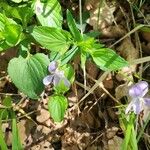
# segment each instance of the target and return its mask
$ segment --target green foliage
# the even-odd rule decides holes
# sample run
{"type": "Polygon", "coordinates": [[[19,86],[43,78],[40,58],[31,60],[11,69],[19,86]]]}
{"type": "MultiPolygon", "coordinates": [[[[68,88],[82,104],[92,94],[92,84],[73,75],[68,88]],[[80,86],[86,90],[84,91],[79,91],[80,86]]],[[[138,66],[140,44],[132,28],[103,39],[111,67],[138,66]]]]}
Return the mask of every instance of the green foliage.
{"type": "Polygon", "coordinates": [[[15,113],[12,109],[11,113],[12,123],[12,150],[23,150],[23,149],[20,139],[18,131],[17,122],[15,113]]]}
{"type": "Polygon", "coordinates": [[[73,83],[74,79],[74,71],[73,67],[69,64],[66,63],[65,65],[60,64],[62,65],[61,70],[64,70],[65,75],[67,78],[67,80],[68,78],[70,82],[73,83]]]}
{"type": "Polygon", "coordinates": [[[11,78],[14,83],[18,88],[21,91],[33,99],[37,99],[44,89],[44,86],[42,82],[43,78],[47,75],[47,67],[49,63],[48,57],[47,56],[43,54],[38,53],[34,55],[30,55],[26,58],[21,57],[21,56],[18,58],[14,58],[9,62],[8,71],[9,74],[11,78]]]}
{"type": "Polygon", "coordinates": [[[78,51],[78,47],[77,46],[73,46],[75,47],[71,47],[73,48],[71,49],[64,54],[61,58],[61,65],[65,65],[66,64],[71,60],[72,60],[75,55],[76,55],[78,51]]]}
{"type": "Polygon", "coordinates": [[[42,26],[46,26],[58,28],[61,28],[62,24],[62,16],[61,7],[58,1],[56,0],[48,0],[43,3],[38,0],[35,0],[35,3],[33,5],[35,13],[38,19],[42,26]]]}
{"type": "Polygon", "coordinates": [[[112,50],[107,48],[103,48],[99,49],[95,49],[97,50],[93,49],[93,52],[92,50],[91,55],[93,59],[93,60],[101,69],[106,71],[107,70],[117,70],[128,65],[128,63],[122,58],[112,50]]]}
{"type": "Polygon", "coordinates": [[[22,29],[21,26],[14,24],[10,24],[5,26],[3,34],[5,38],[6,42],[9,46],[14,46],[19,42],[21,34],[22,29]]]}
{"type": "Polygon", "coordinates": [[[18,3],[22,2],[22,0],[10,0],[13,2],[18,3]]]}
{"type": "Polygon", "coordinates": [[[38,42],[44,47],[52,51],[56,51],[62,53],[66,52],[66,51],[69,47],[72,42],[70,33],[61,29],[59,29],[51,27],[37,26],[39,27],[34,27],[32,32],[31,34],[35,39],[38,42]]]}
{"type": "Polygon", "coordinates": [[[5,107],[4,108],[0,108],[0,149],[5,150],[9,149],[7,147],[7,145],[4,139],[4,135],[2,129],[2,119],[6,119],[4,120],[7,121],[7,119],[11,119],[12,123],[11,121],[12,125],[12,150],[21,150],[23,149],[21,143],[19,136],[16,117],[14,110],[12,108],[12,98],[8,96],[9,97],[6,97],[3,99],[1,104],[3,104],[1,105],[5,107]]]}
{"type": "MultiPolygon", "coordinates": [[[[71,65],[67,64],[65,65],[64,65],[61,67],[59,68],[64,71],[65,76],[72,84],[74,80],[74,71],[71,65]]],[[[58,85],[54,87],[55,92],[58,94],[62,94],[66,93],[69,89],[64,83],[62,80],[58,85]]]]}
{"type": "Polygon", "coordinates": [[[1,104],[7,108],[0,109],[0,117],[1,119],[5,119],[9,118],[9,110],[12,105],[12,101],[11,97],[6,97],[2,100],[1,104]]]}
{"type": "Polygon", "coordinates": [[[33,10],[28,6],[24,6],[24,5],[20,7],[12,7],[7,4],[2,2],[3,3],[0,3],[4,10],[6,16],[12,18],[16,19],[17,20],[21,21],[21,22],[23,26],[23,28],[26,28],[28,23],[29,23],[31,18],[32,18],[33,14],[33,10]]]}
{"type": "Polygon", "coordinates": [[[2,121],[3,119],[6,120],[11,118],[11,114],[10,116],[12,109],[12,101],[11,97],[7,96],[9,97],[5,97],[2,101],[1,99],[1,105],[5,108],[0,108],[0,149],[4,150],[8,150],[7,145],[4,139],[5,136],[4,136],[2,128],[2,121]]]}
{"type": "Polygon", "coordinates": [[[4,150],[8,150],[7,145],[4,139],[4,135],[2,130],[2,126],[1,119],[0,120],[0,149],[4,150]]]}
{"type": "Polygon", "coordinates": [[[128,114],[130,115],[125,114],[125,113],[124,109],[120,108],[119,109],[119,119],[120,127],[121,127],[123,131],[125,136],[121,146],[120,149],[123,150],[138,150],[138,149],[137,142],[138,144],[137,140],[136,135],[137,137],[136,128],[136,117],[134,113],[128,114]]]}
{"type": "MultiPolygon", "coordinates": [[[[150,30],[150,26],[149,25],[147,26],[143,26],[141,29],[140,27],[140,31],[144,32],[148,32],[149,34],[150,30]]],[[[138,25],[139,25],[139,24],[138,23],[138,25]]]]}
{"type": "Polygon", "coordinates": [[[1,104],[5,107],[7,108],[1,108],[0,111],[0,149],[4,150],[8,150],[7,145],[4,139],[4,135],[2,129],[2,121],[3,119],[7,119],[11,117],[9,116],[10,108],[12,105],[12,101],[11,97],[5,97],[2,101],[1,99],[1,104]]]}
{"type": "MultiPolygon", "coordinates": [[[[38,99],[40,95],[44,89],[43,78],[47,76],[49,77],[48,66],[51,60],[56,60],[59,64],[58,68],[60,71],[55,71],[55,77],[60,78],[66,79],[68,82],[68,87],[64,80],[62,80],[52,88],[54,93],[50,98],[49,103],[49,108],[52,118],[56,121],[62,121],[67,107],[67,100],[64,95],[69,89],[69,83],[73,83],[75,76],[74,69],[69,64],[78,54],[81,59],[81,68],[84,69],[85,74],[85,64],[87,59],[92,58],[95,63],[100,69],[104,70],[111,70],[109,71],[117,70],[129,64],[111,49],[106,48],[95,39],[99,34],[98,32],[85,33],[81,34],[77,27],[76,21],[69,10],[67,10],[66,16],[69,32],[62,29],[63,18],[60,4],[58,0],[36,0],[32,1],[28,0],[13,0],[10,2],[2,0],[0,3],[0,52],[14,46],[19,47],[19,52],[17,57],[9,61],[8,68],[8,73],[12,81],[20,91],[27,95],[30,99],[38,99]],[[45,51],[48,55],[48,56],[38,51],[43,52],[43,48],[49,51],[45,51]],[[34,51],[30,48],[34,46],[34,51]],[[38,42],[41,45],[37,45],[38,42]]],[[[7,111],[1,112],[3,114],[5,119],[7,116],[7,111]]],[[[50,79],[54,80],[53,72],[50,72],[52,78],[50,79]]],[[[14,136],[17,136],[17,130],[16,133],[14,136]]],[[[14,126],[14,130],[16,130],[15,125],[14,126]]],[[[47,83],[53,83],[52,81],[47,83]]]]}
{"type": "Polygon", "coordinates": [[[22,28],[21,26],[16,24],[16,22],[15,22],[11,19],[7,18],[5,15],[1,14],[0,15],[0,43],[1,43],[0,47],[0,51],[1,51],[7,48],[17,45],[18,43],[22,38],[23,37],[22,32],[22,28]]]}
{"type": "Polygon", "coordinates": [[[65,112],[68,106],[68,103],[66,97],[61,95],[53,95],[49,97],[48,106],[49,111],[51,116],[54,120],[56,122],[61,122],[63,120],[65,112]]]}
{"type": "Polygon", "coordinates": [[[82,37],[76,25],[75,20],[74,20],[72,15],[68,9],[67,11],[67,20],[68,26],[70,30],[70,31],[72,34],[76,42],[77,41],[81,41],[82,39],[82,37]]]}

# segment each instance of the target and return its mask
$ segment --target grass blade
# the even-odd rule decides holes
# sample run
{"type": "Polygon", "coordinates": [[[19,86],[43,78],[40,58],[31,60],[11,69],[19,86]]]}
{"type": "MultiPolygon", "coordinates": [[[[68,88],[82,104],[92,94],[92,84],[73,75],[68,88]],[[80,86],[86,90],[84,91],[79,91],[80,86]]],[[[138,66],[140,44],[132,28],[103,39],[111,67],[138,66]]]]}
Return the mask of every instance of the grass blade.
{"type": "Polygon", "coordinates": [[[0,149],[4,150],[8,150],[7,145],[4,139],[4,136],[2,131],[2,127],[1,120],[0,121],[0,149]]]}
{"type": "MultiPolygon", "coordinates": [[[[135,116],[136,115],[132,114],[130,115],[130,119],[127,125],[126,131],[125,134],[125,138],[122,145],[121,150],[129,150],[129,146],[128,148],[131,139],[132,137],[132,132],[134,128],[134,124],[135,116]]],[[[131,145],[133,144],[132,142],[131,145]]]]}
{"type": "Polygon", "coordinates": [[[23,149],[21,143],[19,136],[17,125],[17,123],[15,113],[14,111],[11,111],[12,119],[12,150],[22,150],[23,149]]]}

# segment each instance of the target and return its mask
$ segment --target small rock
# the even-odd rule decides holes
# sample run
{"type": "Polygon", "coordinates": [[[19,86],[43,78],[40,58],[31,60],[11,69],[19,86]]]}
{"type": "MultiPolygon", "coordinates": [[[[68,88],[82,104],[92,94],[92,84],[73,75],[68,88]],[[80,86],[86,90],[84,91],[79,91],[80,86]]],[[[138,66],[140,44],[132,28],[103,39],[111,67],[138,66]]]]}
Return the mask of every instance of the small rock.
{"type": "Polygon", "coordinates": [[[30,149],[33,150],[41,150],[41,149],[40,145],[35,145],[30,149]]]}
{"type": "Polygon", "coordinates": [[[51,143],[47,141],[44,141],[40,143],[41,145],[41,150],[54,150],[54,149],[51,144],[51,143]]]}
{"type": "Polygon", "coordinates": [[[36,119],[39,123],[43,123],[49,119],[50,117],[49,111],[42,108],[41,108],[40,112],[37,116],[36,119]]]}
{"type": "Polygon", "coordinates": [[[9,123],[2,123],[2,132],[5,133],[6,129],[9,128],[9,123]]]}
{"type": "Polygon", "coordinates": [[[109,129],[108,128],[106,135],[107,138],[109,139],[113,138],[116,134],[116,133],[119,129],[117,127],[113,127],[109,129]]]}
{"type": "Polygon", "coordinates": [[[5,139],[7,146],[11,146],[12,144],[12,132],[9,131],[5,133],[5,139]]]}
{"type": "Polygon", "coordinates": [[[117,136],[114,136],[114,138],[108,141],[108,150],[120,150],[121,148],[121,144],[122,146],[123,139],[117,136]]]}

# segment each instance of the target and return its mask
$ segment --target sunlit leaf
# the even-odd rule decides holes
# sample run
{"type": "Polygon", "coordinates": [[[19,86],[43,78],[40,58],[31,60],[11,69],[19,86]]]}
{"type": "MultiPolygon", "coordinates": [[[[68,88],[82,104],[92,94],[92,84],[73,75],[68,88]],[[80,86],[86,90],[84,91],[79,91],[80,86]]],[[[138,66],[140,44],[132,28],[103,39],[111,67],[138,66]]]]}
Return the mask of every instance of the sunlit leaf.
{"type": "Polygon", "coordinates": [[[6,43],[11,46],[13,46],[17,44],[20,39],[21,34],[22,30],[21,26],[14,24],[8,24],[10,25],[6,25],[4,29],[4,36],[6,40],[6,43]]]}
{"type": "Polygon", "coordinates": [[[94,50],[92,51],[91,55],[93,59],[94,62],[103,70],[117,70],[122,68],[123,67],[128,66],[128,62],[126,61],[112,50],[107,48],[100,48],[102,49],[94,50]]]}
{"type": "Polygon", "coordinates": [[[65,65],[66,64],[71,60],[72,60],[74,56],[75,56],[78,51],[79,50],[77,46],[72,47],[69,51],[67,51],[61,58],[61,65],[65,65]]]}
{"type": "Polygon", "coordinates": [[[82,39],[81,33],[79,31],[76,25],[75,20],[74,20],[72,15],[68,9],[67,11],[67,20],[68,26],[73,36],[76,41],[81,41],[82,39]]]}
{"type": "Polygon", "coordinates": [[[52,27],[61,28],[62,24],[62,20],[63,20],[62,16],[61,7],[58,1],[56,0],[47,0],[47,1],[43,3],[39,0],[36,0],[34,4],[33,5],[35,13],[38,19],[42,26],[47,26],[52,27]]]}
{"type": "Polygon", "coordinates": [[[65,31],[64,30],[55,28],[47,27],[37,26],[39,27],[34,27],[32,32],[31,34],[35,39],[38,42],[44,47],[52,51],[56,51],[62,53],[64,53],[69,47],[72,42],[71,38],[71,34],[70,36],[69,32],[65,31]]]}
{"type": "Polygon", "coordinates": [[[23,150],[23,149],[20,139],[18,131],[17,122],[15,114],[15,113],[12,109],[11,113],[12,121],[12,150],[23,150]]]}
{"type": "Polygon", "coordinates": [[[43,79],[47,74],[47,67],[49,63],[49,60],[47,56],[43,54],[37,53],[36,55],[30,56],[26,58],[21,57],[12,59],[9,63],[8,70],[8,72],[13,82],[20,91],[21,91],[28,96],[33,99],[37,99],[44,89],[43,80],[43,79]]]}
{"type": "Polygon", "coordinates": [[[65,97],[61,95],[54,95],[50,97],[49,96],[48,106],[51,117],[53,118],[55,122],[61,122],[63,120],[65,112],[68,106],[68,103],[66,97],[65,97]]]}
{"type": "Polygon", "coordinates": [[[4,135],[2,130],[2,126],[1,119],[0,117],[0,149],[4,150],[8,150],[7,145],[4,139],[4,135]]]}
{"type": "Polygon", "coordinates": [[[10,0],[16,3],[18,3],[22,2],[22,0],[10,0]]]}

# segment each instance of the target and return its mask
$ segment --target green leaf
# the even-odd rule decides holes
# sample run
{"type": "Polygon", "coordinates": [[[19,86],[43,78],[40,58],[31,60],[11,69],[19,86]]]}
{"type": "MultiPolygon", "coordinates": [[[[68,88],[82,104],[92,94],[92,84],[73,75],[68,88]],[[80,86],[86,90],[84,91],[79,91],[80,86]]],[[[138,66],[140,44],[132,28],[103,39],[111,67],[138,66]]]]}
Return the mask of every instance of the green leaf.
{"type": "Polygon", "coordinates": [[[12,150],[23,150],[20,139],[18,131],[17,123],[15,113],[12,109],[11,111],[12,123],[12,150]]]}
{"type": "Polygon", "coordinates": [[[61,28],[62,24],[62,20],[63,20],[62,16],[61,7],[58,1],[56,0],[46,0],[48,1],[43,3],[41,2],[39,1],[41,0],[36,0],[34,4],[33,5],[35,13],[38,19],[42,26],[47,26],[52,27],[61,28]]]}
{"type": "Polygon", "coordinates": [[[0,109],[0,119],[4,119],[3,120],[7,119],[9,114],[6,108],[2,109],[0,109]]]}
{"type": "Polygon", "coordinates": [[[0,34],[2,38],[3,36],[3,39],[1,39],[0,44],[0,51],[7,49],[18,44],[18,42],[22,40],[24,37],[22,33],[22,28],[21,26],[16,24],[16,22],[9,18],[8,18],[4,15],[0,13],[0,34]]]}
{"type": "Polygon", "coordinates": [[[22,22],[24,29],[27,25],[27,24],[33,15],[34,14],[32,8],[31,8],[27,6],[23,6],[25,5],[18,7],[12,7],[6,3],[4,2],[0,2],[0,4],[4,11],[6,16],[10,18],[13,18],[18,19],[22,22]]]}
{"type": "Polygon", "coordinates": [[[22,0],[10,0],[13,2],[18,3],[22,2],[22,0]]]}
{"type": "Polygon", "coordinates": [[[2,42],[0,42],[0,52],[7,49],[11,47],[12,46],[10,46],[4,41],[2,42]]]}
{"type": "Polygon", "coordinates": [[[51,51],[49,55],[50,61],[50,62],[53,61],[58,61],[56,60],[60,59],[61,55],[62,57],[61,53],[55,51],[51,51]]]}
{"type": "MultiPolygon", "coordinates": [[[[129,142],[133,141],[131,140],[131,136],[133,138],[132,136],[133,128],[135,121],[135,114],[131,113],[133,114],[130,114],[129,118],[130,116],[129,121],[126,127],[125,136],[124,140],[121,147],[121,150],[128,150],[130,145],[129,146],[129,142]]],[[[133,144],[132,142],[131,146],[133,144]]]]}
{"type": "MultiPolygon", "coordinates": [[[[84,40],[80,42],[78,42],[78,47],[79,45],[80,50],[85,52],[90,53],[90,52],[94,47],[95,49],[94,45],[97,44],[94,42],[96,42],[94,38],[89,37],[85,35],[84,36],[84,40]]],[[[100,45],[100,44],[99,43],[99,45],[100,45]]]]}
{"type": "Polygon", "coordinates": [[[74,56],[78,53],[79,50],[77,46],[73,46],[73,47],[62,55],[61,53],[53,51],[50,53],[50,61],[59,60],[61,61],[61,66],[65,65],[66,64],[71,60],[72,60],[74,56]]]}
{"type": "Polygon", "coordinates": [[[7,107],[11,107],[12,105],[12,98],[10,96],[6,96],[2,102],[3,105],[7,107]]]}
{"type": "Polygon", "coordinates": [[[7,96],[9,97],[5,97],[1,102],[2,105],[7,107],[9,108],[4,108],[0,109],[0,119],[7,119],[9,116],[9,109],[12,105],[12,101],[11,97],[7,96]]]}
{"type": "Polygon", "coordinates": [[[64,80],[62,80],[55,86],[54,87],[55,93],[59,94],[63,94],[69,90],[69,87],[66,86],[64,82],[64,80]]]}
{"type": "MultiPolygon", "coordinates": [[[[12,24],[16,24],[17,26],[17,24],[14,20],[7,17],[5,17],[7,16],[1,13],[0,14],[0,30],[3,30],[5,26],[5,25],[12,24]]],[[[0,2],[0,4],[1,4],[1,3],[0,2]]]]}
{"type": "MultiPolygon", "coordinates": [[[[145,26],[141,28],[140,27],[140,31],[146,32],[149,33],[150,31],[150,27],[146,26],[145,26]]],[[[135,25],[137,26],[141,25],[139,24],[135,25]]]]}
{"type": "Polygon", "coordinates": [[[0,149],[4,150],[8,150],[7,145],[4,139],[4,135],[2,130],[2,126],[1,119],[0,120],[0,149]]]}
{"type": "Polygon", "coordinates": [[[65,65],[66,64],[71,60],[72,60],[75,55],[78,51],[79,50],[77,46],[73,46],[72,49],[71,49],[64,54],[61,58],[61,65],[65,65]]]}
{"type": "Polygon", "coordinates": [[[22,30],[21,26],[14,24],[8,24],[10,25],[6,25],[4,29],[4,36],[6,40],[6,42],[9,46],[13,46],[17,44],[20,39],[20,37],[22,30]]]}
{"type": "Polygon", "coordinates": [[[126,61],[112,50],[108,48],[102,48],[97,50],[93,49],[93,52],[92,50],[91,55],[93,59],[93,60],[101,69],[106,71],[107,70],[117,70],[128,65],[128,62],[126,61]]]}
{"type": "Polygon", "coordinates": [[[34,27],[32,32],[31,34],[35,39],[38,42],[44,47],[52,51],[56,51],[62,53],[64,53],[69,47],[72,42],[71,38],[71,34],[70,36],[69,32],[59,29],[50,27],[46,27],[38,26],[39,27],[34,27]]]}
{"type": "Polygon", "coordinates": [[[132,127],[132,132],[130,142],[133,149],[134,150],[138,150],[138,147],[136,137],[137,134],[134,128],[134,121],[132,127]]]}
{"type": "Polygon", "coordinates": [[[72,16],[72,15],[68,9],[67,11],[67,20],[68,26],[73,36],[76,41],[82,41],[82,37],[76,25],[75,21],[72,16]]]}
{"type": "Polygon", "coordinates": [[[68,106],[68,103],[66,97],[65,97],[61,95],[52,95],[49,99],[48,103],[48,107],[51,117],[53,118],[55,122],[61,122],[63,120],[65,112],[68,106]]]}
{"type": "Polygon", "coordinates": [[[33,15],[32,9],[28,7],[12,7],[5,12],[10,14],[8,15],[14,18],[19,19],[22,23],[24,27],[26,27],[28,22],[29,22],[31,18],[33,15]]]}
{"type": "MultiPolygon", "coordinates": [[[[75,75],[74,77],[74,71],[73,67],[69,64],[66,64],[62,66],[61,65],[60,70],[63,70],[64,72],[65,77],[71,82],[69,83],[73,83],[75,75]]],[[[54,91],[55,90],[57,94],[63,94],[69,90],[69,89],[70,88],[65,85],[63,80],[59,82],[59,84],[54,87],[54,91]]]]}
{"type": "MultiPolygon", "coordinates": [[[[65,77],[72,83],[73,83],[74,79],[75,72],[74,71],[73,67],[69,64],[66,63],[66,64],[61,67],[61,70],[65,71],[64,72],[65,77]]],[[[61,65],[62,65],[62,64],[61,63],[61,65]]]]}
{"type": "Polygon", "coordinates": [[[32,56],[28,56],[26,59],[22,57],[12,59],[9,63],[8,68],[8,72],[12,80],[18,89],[28,96],[33,99],[37,99],[44,89],[43,80],[43,79],[47,74],[47,67],[49,63],[49,60],[47,56],[43,54],[38,53],[32,56]]]}

